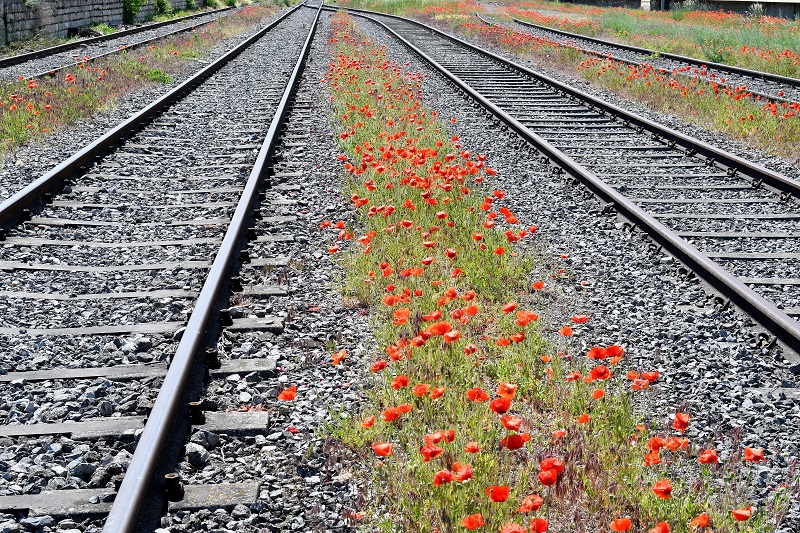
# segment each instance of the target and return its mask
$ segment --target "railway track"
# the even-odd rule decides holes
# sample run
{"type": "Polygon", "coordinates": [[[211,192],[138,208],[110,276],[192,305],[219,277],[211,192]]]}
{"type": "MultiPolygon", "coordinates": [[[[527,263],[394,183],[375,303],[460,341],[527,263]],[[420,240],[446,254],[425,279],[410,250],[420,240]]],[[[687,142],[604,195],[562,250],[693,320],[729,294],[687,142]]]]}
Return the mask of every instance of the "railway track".
{"type": "MultiPolygon", "coordinates": [[[[107,531],[139,531],[156,527],[166,498],[176,510],[223,507],[258,499],[258,485],[212,481],[183,487],[174,473],[189,421],[205,432],[244,434],[264,427],[262,418],[241,419],[241,413],[200,413],[199,404],[188,407],[187,398],[198,395],[205,367],[211,378],[230,383],[230,376],[274,372],[267,359],[220,362],[212,347],[230,280],[239,261],[262,271],[286,268],[288,257],[263,252],[259,258],[240,250],[245,238],[255,246],[284,241],[269,235],[259,236],[250,221],[263,219],[257,205],[286,209],[296,188],[276,186],[277,193],[265,192],[265,183],[282,180],[273,165],[291,145],[278,149],[280,133],[312,42],[319,11],[297,6],[217,61],[0,205],[4,240],[1,253],[4,319],[0,334],[6,372],[0,376],[4,400],[0,438],[4,443],[3,470],[10,473],[0,485],[0,511],[19,520],[22,527],[44,527],[61,520],[107,531]]],[[[229,323],[232,330],[280,333],[284,326],[281,316],[263,316],[229,323]]],[[[248,289],[247,298],[266,298],[287,293],[284,289],[262,284],[248,289]]],[[[273,229],[292,217],[273,216],[268,221],[273,229]]],[[[234,315],[223,313],[223,324],[234,315]]]]}
{"type": "MultiPolygon", "coordinates": [[[[610,59],[634,66],[648,64],[665,72],[715,83],[734,91],[739,87],[747,87],[746,92],[762,99],[778,103],[795,104],[800,101],[800,79],[697,59],[685,56],[622,44],[546,27],[515,18],[511,18],[518,28],[531,33],[532,36],[546,39],[555,43],[577,49],[586,54],[610,59]]],[[[508,27],[482,17],[478,15],[479,20],[486,24],[508,27]]]]}
{"type": "Polygon", "coordinates": [[[733,303],[746,311],[793,351],[800,351],[800,273],[792,266],[799,257],[797,244],[800,212],[794,199],[800,196],[800,183],[596,99],[588,95],[426,25],[398,17],[356,10],[352,11],[378,22],[458,87],[494,116],[498,126],[511,128],[542,153],[542,164],[551,164],[553,173],[565,172],[607,202],[604,212],[618,212],[630,226],[643,229],[657,245],[663,247],[725,296],[724,306],[733,303]]]}
{"type": "Polygon", "coordinates": [[[106,35],[78,40],[42,49],[0,58],[0,78],[8,80],[16,79],[20,76],[27,78],[34,78],[49,75],[51,70],[60,70],[88,59],[92,59],[117,52],[121,50],[142,46],[160,38],[192,30],[196,27],[211,23],[233,12],[233,8],[227,7],[222,9],[185,16],[167,21],[140,26],[106,35]]]}
{"type": "MultiPolygon", "coordinates": [[[[346,530],[354,521],[346,503],[347,485],[331,443],[314,435],[314,425],[330,416],[330,406],[343,403],[348,411],[358,410],[356,395],[348,392],[359,370],[330,366],[328,343],[346,347],[354,360],[361,351],[368,320],[336,298],[327,298],[329,274],[316,271],[326,261],[318,217],[347,219],[354,215],[346,202],[331,189],[337,148],[325,116],[317,72],[324,72],[330,56],[314,57],[313,46],[327,46],[313,35],[320,11],[298,7],[232,52],[0,205],[0,287],[2,365],[0,424],[0,524],[10,517],[24,527],[72,527],[95,531],[147,531],[159,526],[191,531],[212,527],[234,530],[346,530]],[[278,393],[294,384],[300,389],[292,405],[275,401],[278,393]],[[317,62],[317,70],[302,84],[304,59],[317,62]],[[306,86],[293,97],[289,86],[306,86]]],[[[473,51],[431,29],[390,17],[382,17],[418,51],[436,49],[431,65],[447,65],[451,83],[481,104],[501,130],[498,140],[518,134],[539,149],[541,167],[551,163],[551,180],[580,178],[608,204],[596,216],[620,214],[629,228],[662,229],[661,220],[674,230],[650,237],[711,281],[719,291],[742,287],[751,293],[727,296],[739,306],[754,305],[775,336],[792,348],[797,323],[709,261],[717,246],[732,258],[714,257],[730,266],[760,270],[770,260],[784,266],[793,249],[762,252],[762,243],[790,243],[798,237],[793,200],[795,182],[631,115],[612,115],[615,109],[599,102],[587,103],[576,90],[547,88],[544,78],[473,51]],[[698,258],[682,238],[699,245],[707,254],[698,258]],[[772,211],[725,213],[744,206],[772,211]]],[[[770,280],[760,272],[746,281],[790,309],[798,276],[770,280]]],[[[687,270],[683,283],[692,293],[701,292],[687,270]]]]}

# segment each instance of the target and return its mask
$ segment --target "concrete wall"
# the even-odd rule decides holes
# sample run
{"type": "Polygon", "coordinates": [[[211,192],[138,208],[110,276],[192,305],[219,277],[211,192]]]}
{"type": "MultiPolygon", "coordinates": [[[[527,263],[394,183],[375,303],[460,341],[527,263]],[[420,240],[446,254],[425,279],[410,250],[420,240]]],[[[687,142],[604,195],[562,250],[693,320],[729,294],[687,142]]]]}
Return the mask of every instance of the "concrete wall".
{"type": "MultiPolygon", "coordinates": [[[[70,29],[83,27],[93,23],[105,23],[111,25],[121,24],[123,20],[123,0],[29,0],[26,7],[24,0],[0,0],[0,43],[4,44],[36,35],[44,35],[58,37],[66,37],[70,29]]],[[[145,20],[154,14],[154,0],[148,0],[142,5],[136,21],[145,20]]],[[[186,0],[169,0],[174,9],[185,9],[186,0]]]]}

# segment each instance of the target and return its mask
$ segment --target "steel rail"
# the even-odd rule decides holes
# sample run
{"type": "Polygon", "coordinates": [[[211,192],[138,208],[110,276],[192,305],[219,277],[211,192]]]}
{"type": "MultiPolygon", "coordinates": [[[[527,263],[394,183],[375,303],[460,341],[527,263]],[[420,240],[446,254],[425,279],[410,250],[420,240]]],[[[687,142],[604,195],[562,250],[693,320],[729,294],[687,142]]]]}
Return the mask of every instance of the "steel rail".
{"type": "Polygon", "coordinates": [[[7,67],[25,62],[31,60],[62,52],[88,44],[92,44],[126,36],[161,27],[182,22],[188,20],[206,15],[228,11],[235,8],[229,7],[213,10],[156,23],[144,25],[106,35],[88,38],[75,41],[3,58],[0,58],[0,68],[7,67]]]}
{"type": "Polygon", "coordinates": [[[27,213],[40,206],[49,196],[60,191],[65,181],[77,174],[133,135],[161,113],[183,97],[220,69],[304,4],[299,4],[274,21],[167,93],[163,95],[77,152],[67,159],[4,201],[0,205],[0,240],[4,229],[27,217],[27,213]]]}
{"type": "MultiPolygon", "coordinates": [[[[609,59],[633,66],[642,66],[642,62],[619,57],[600,51],[587,49],[576,45],[565,42],[559,44],[592,56],[609,59]]],[[[684,62],[696,68],[707,67],[711,65],[718,70],[726,71],[732,74],[744,74],[733,72],[728,65],[706,62],[686,57],[684,62]]],[[[796,101],[773,94],[747,89],[751,96],[778,103],[792,104],[796,101]]],[[[617,47],[640,53],[646,53],[659,54],[664,57],[663,53],[646,49],[640,49],[597,39],[591,39],[601,43],[606,46],[617,47]]],[[[484,18],[476,13],[476,17],[485,24],[502,28],[511,29],[496,22],[484,18]]],[[[693,79],[694,75],[687,72],[680,72],[674,69],[668,73],[682,76],[689,79],[693,79]]],[[[549,31],[550,29],[511,18],[516,22],[523,25],[527,25],[549,31]]],[[[576,34],[555,30],[551,30],[559,34],[563,33],[576,38],[586,38],[576,34]]],[[[726,81],[717,84],[721,87],[730,89],[735,86],[726,81]]],[[[760,74],[769,74],[758,71],[749,71],[759,76],[748,74],[748,77],[761,77],[760,74]]],[[[699,78],[709,84],[718,82],[706,77],[699,78]]],[[[800,80],[788,79],[796,81],[796,84],[787,84],[800,88],[800,80]]],[[[677,57],[668,59],[678,60],[677,57]]]]}
{"type": "Polygon", "coordinates": [[[512,17],[512,21],[528,26],[573,38],[578,38],[604,45],[611,46],[634,52],[650,55],[654,55],[687,63],[697,66],[705,66],[719,70],[723,70],[746,76],[800,88],[800,79],[793,78],[776,74],[748,69],[741,67],[706,61],[681,55],[607,41],[597,38],[582,35],[539,25],[512,17]]]}
{"type": "MultiPolygon", "coordinates": [[[[399,17],[361,10],[347,9],[380,25],[441,74],[537,149],[559,167],[583,183],[599,197],[612,205],[623,216],[644,230],[651,238],[772,333],[779,340],[796,352],[800,353],[800,324],[709,258],[590,171],[578,164],[569,156],[559,150],[498,107],[387,25],[369,15],[389,17],[413,23],[476,52],[492,58],[498,57],[493,54],[420,23],[399,17]]],[[[502,62],[527,74],[531,71],[504,60],[502,62]]]]}
{"type": "Polygon", "coordinates": [[[189,379],[196,355],[203,346],[208,330],[214,326],[214,318],[220,312],[217,303],[222,290],[229,284],[229,274],[234,260],[238,258],[238,252],[260,190],[263,186],[265,174],[273,156],[292,95],[299,82],[317,25],[321,10],[320,5],[314,20],[265,138],[221,245],[197,301],[137,445],[103,529],[107,533],[125,533],[134,531],[139,519],[139,511],[144,501],[160,458],[160,453],[169,435],[173,418],[183,404],[183,392],[189,379]]]}

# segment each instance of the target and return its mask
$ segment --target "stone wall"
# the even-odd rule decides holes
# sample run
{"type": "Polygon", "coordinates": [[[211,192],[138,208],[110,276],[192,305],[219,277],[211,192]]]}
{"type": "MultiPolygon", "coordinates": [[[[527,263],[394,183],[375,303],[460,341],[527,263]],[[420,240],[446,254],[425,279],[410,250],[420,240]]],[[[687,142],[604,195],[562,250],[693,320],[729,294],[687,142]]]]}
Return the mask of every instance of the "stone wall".
{"type": "MultiPolygon", "coordinates": [[[[35,35],[43,35],[57,37],[67,37],[70,30],[90,25],[92,23],[105,23],[113,26],[123,23],[123,0],[27,0],[27,5],[24,0],[0,0],[0,44],[31,37],[35,35]]],[[[147,20],[154,12],[154,0],[148,0],[142,5],[136,21],[147,20]]],[[[186,0],[169,0],[174,9],[185,9],[186,0]]]]}

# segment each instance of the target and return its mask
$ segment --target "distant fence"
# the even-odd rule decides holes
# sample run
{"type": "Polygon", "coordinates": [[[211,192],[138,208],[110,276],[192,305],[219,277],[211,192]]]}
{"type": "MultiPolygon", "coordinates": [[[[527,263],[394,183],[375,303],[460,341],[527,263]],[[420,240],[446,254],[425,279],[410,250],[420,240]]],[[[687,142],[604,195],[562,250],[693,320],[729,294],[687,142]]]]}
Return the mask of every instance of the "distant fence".
{"type": "MultiPolygon", "coordinates": [[[[0,0],[0,45],[38,35],[57,37],[67,37],[70,31],[94,23],[103,23],[115,26],[123,22],[123,0],[0,0]]],[[[154,0],[145,0],[137,16],[137,21],[142,21],[152,16],[155,10],[154,0]]],[[[187,0],[169,0],[174,9],[185,9],[187,0]]]]}

